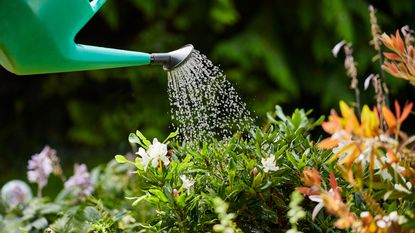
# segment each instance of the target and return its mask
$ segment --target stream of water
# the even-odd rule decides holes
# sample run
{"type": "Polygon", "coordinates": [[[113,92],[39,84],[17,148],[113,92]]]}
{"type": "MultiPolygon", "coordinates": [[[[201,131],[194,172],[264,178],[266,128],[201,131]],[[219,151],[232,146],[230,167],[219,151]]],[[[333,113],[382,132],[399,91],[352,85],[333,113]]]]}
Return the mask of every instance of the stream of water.
{"type": "Polygon", "coordinates": [[[183,140],[191,142],[204,141],[209,141],[214,138],[219,139],[226,139],[236,132],[248,129],[254,125],[254,121],[249,110],[239,96],[232,84],[228,81],[220,68],[212,63],[207,57],[195,49],[185,63],[174,69],[168,72],[168,91],[173,123],[173,127],[178,130],[183,140]]]}

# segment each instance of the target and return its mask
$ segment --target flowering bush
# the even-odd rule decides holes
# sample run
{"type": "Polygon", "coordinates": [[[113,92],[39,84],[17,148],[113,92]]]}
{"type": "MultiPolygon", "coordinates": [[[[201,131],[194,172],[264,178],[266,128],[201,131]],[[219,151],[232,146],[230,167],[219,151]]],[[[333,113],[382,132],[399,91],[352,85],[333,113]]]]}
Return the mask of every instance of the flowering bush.
{"type": "MultiPolygon", "coordinates": [[[[275,112],[276,119],[270,115],[268,126],[264,129],[255,128],[246,134],[236,134],[227,141],[216,141],[212,143],[192,144],[181,144],[175,141],[167,141],[177,135],[173,132],[162,144],[155,138],[152,143],[139,132],[129,135],[130,142],[139,145],[137,157],[129,159],[119,154],[115,157],[118,162],[134,167],[137,178],[137,185],[140,191],[134,197],[126,197],[131,200],[132,205],[140,206],[141,203],[150,203],[156,211],[154,215],[143,227],[150,232],[166,231],[173,232],[208,232],[213,230],[219,232],[243,232],[262,231],[271,232],[277,228],[288,230],[291,226],[285,216],[288,209],[289,195],[300,182],[300,170],[308,166],[321,166],[326,158],[310,139],[309,131],[322,122],[322,118],[315,122],[308,119],[308,114],[302,110],[297,110],[290,116],[285,115],[278,105],[275,112]],[[167,150],[167,143],[171,149],[167,150]],[[226,214],[228,210],[233,214],[226,214]]],[[[312,229],[312,226],[303,226],[304,229],[312,229]]]]}

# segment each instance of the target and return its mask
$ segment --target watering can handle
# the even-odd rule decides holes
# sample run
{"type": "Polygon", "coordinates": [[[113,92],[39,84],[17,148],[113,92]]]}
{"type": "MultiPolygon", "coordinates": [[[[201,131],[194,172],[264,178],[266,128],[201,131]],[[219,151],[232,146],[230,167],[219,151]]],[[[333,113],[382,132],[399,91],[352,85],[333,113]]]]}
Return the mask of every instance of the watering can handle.
{"type": "Polygon", "coordinates": [[[106,1],[107,0],[94,0],[90,2],[92,8],[95,14],[102,6],[103,6],[106,1]]]}

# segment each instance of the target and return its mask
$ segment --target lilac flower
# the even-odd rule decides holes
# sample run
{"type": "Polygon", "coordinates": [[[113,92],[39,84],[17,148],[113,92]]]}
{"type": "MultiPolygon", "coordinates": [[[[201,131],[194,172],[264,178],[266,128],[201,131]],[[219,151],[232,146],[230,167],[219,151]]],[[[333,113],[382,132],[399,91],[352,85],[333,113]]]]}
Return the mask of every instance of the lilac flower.
{"type": "Polygon", "coordinates": [[[48,180],[48,176],[52,173],[53,169],[53,164],[48,155],[50,153],[55,151],[48,146],[45,146],[43,150],[38,154],[33,155],[31,159],[28,163],[28,167],[27,167],[29,171],[27,172],[28,180],[33,183],[37,183],[38,185],[39,190],[41,190],[47,184],[48,180]]]}
{"type": "Polygon", "coordinates": [[[65,188],[74,189],[76,193],[82,197],[88,196],[88,195],[92,194],[93,190],[93,188],[91,178],[89,173],[85,164],[80,164],[82,165],[75,164],[74,169],[74,175],[67,180],[64,185],[65,188]]]}
{"type": "Polygon", "coordinates": [[[4,185],[1,190],[1,197],[5,203],[7,203],[10,208],[12,209],[31,200],[32,198],[32,193],[29,186],[24,182],[19,180],[11,180],[4,185]]]}

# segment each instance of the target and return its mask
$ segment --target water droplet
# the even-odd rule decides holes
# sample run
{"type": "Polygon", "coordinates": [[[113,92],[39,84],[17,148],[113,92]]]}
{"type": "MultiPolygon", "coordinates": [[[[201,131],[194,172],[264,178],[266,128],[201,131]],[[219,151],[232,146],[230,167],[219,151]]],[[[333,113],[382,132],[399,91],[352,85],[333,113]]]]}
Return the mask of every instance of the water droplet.
{"type": "Polygon", "coordinates": [[[209,141],[213,138],[225,140],[237,131],[248,129],[253,126],[254,122],[250,112],[247,108],[245,103],[241,99],[232,85],[226,78],[221,69],[213,64],[207,57],[196,50],[194,50],[187,61],[183,64],[175,69],[168,72],[168,92],[171,109],[173,124],[177,129],[181,135],[183,140],[191,142],[198,141],[209,141]]]}

